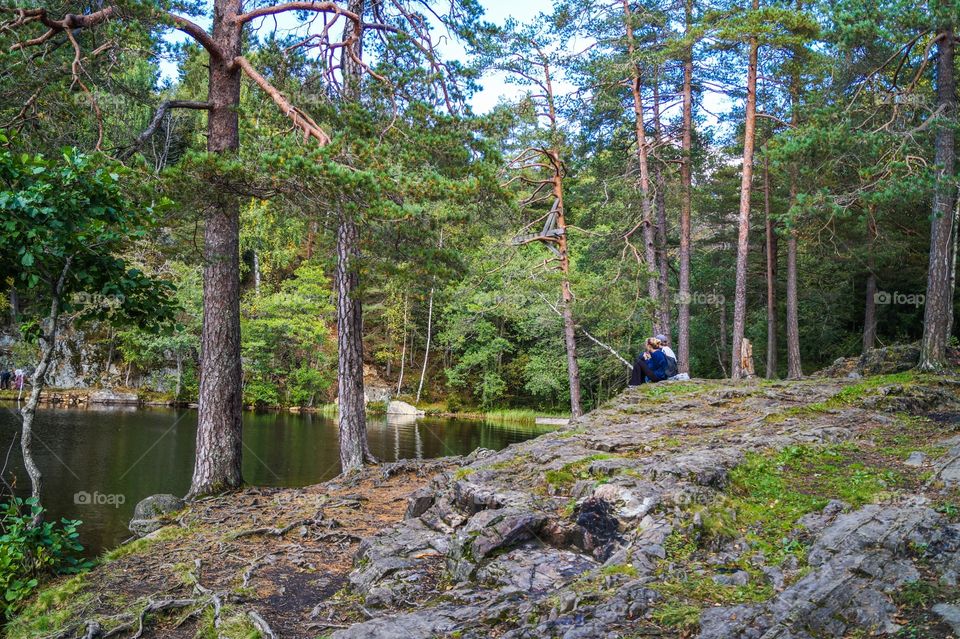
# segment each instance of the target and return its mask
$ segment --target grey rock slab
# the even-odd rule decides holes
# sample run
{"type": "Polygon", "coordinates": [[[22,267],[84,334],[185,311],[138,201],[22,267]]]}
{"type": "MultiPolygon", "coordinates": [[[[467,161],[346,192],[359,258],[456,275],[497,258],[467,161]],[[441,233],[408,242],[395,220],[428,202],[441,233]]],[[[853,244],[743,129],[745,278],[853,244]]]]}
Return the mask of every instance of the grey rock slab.
{"type": "Polygon", "coordinates": [[[745,586],[749,583],[750,577],[746,571],[740,570],[732,573],[724,573],[718,574],[713,577],[713,581],[719,585],[738,586],[745,586]]]}
{"type": "Polygon", "coordinates": [[[432,506],[436,497],[436,491],[429,487],[425,486],[417,490],[407,498],[407,508],[405,512],[404,519],[410,519],[419,517],[432,506]]]}
{"type": "Polygon", "coordinates": [[[551,548],[536,548],[522,547],[509,552],[494,559],[477,572],[477,580],[498,588],[505,592],[522,592],[534,595],[548,592],[552,592],[598,566],[597,562],[588,556],[570,551],[551,548]]]}
{"type": "Polygon", "coordinates": [[[926,454],[920,451],[912,451],[904,462],[907,465],[917,467],[922,466],[926,462],[927,458],[926,454]]]}
{"type": "Polygon", "coordinates": [[[947,624],[956,633],[960,634],[960,606],[954,604],[940,603],[933,606],[931,610],[947,624]]]}
{"type": "Polygon", "coordinates": [[[338,630],[331,635],[331,639],[432,639],[438,636],[442,636],[462,626],[466,620],[476,618],[480,611],[472,607],[437,607],[400,615],[378,618],[354,625],[349,628],[338,630]]]}

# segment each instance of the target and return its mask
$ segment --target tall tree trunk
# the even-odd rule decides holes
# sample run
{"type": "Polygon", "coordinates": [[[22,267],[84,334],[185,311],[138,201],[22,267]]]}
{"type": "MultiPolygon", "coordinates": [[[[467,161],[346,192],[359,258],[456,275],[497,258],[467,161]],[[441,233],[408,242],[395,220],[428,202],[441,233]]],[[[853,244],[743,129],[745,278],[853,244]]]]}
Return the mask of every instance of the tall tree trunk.
{"type": "Polygon", "coordinates": [[[954,324],[954,307],[953,300],[955,299],[956,283],[956,274],[958,243],[960,243],[960,199],[955,196],[953,225],[952,232],[950,264],[950,286],[948,310],[948,320],[947,333],[948,339],[952,336],[954,324]]]}
{"type": "Polygon", "coordinates": [[[931,225],[930,253],[926,292],[924,321],[919,368],[925,371],[940,371],[946,368],[946,347],[949,337],[948,330],[950,310],[953,301],[950,295],[951,241],[955,191],[951,183],[955,172],[955,137],[953,119],[956,113],[956,99],[954,69],[954,32],[951,24],[939,30],[937,71],[936,75],[938,107],[944,120],[937,128],[935,142],[935,163],[937,167],[937,181],[933,202],[933,217],[931,225]]]}
{"type": "MultiPolygon", "coordinates": [[[[241,486],[242,422],[242,377],[240,351],[239,286],[239,198],[227,190],[220,190],[213,211],[207,216],[204,234],[204,271],[203,320],[201,340],[199,406],[195,466],[188,497],[193,498],[241,486]]],[[[225,54],[222,60],[211,57],[209,64],[208,101],[211,105],[208,116],[208,152],[231,155],[239,149],[238,109],[241,81],[241,69],[232,65],[232,60],[242,53],[241,27],[234,19],[241,11],[241,0],[214,0],[213,39],[225,54]]]]}
{"type": "MultiPolygon", "coordinates": [[[[582,416],[581,392],[579,367],[576,350],[575,325],[573,314],[573,304],[574,300],[569,278],[570,269],[561,177],[557,175],[554,181],[554,196],[557,202],[557,227],[563,231],[558,237],[557,248],[560,254],[560,266],[562,274],[561,291],[562,304],[561,308],[563,319],[568,372],[568,381],[570,394],[571,416],[576,417],[582,416]]],[[[559,167],[559,156],[554,152],[554,158],[559,167]]]]}
{"type": "MultiPolygon", "coordinates": [[[[758,50],[759,46],[757,36],[750,38],[747,80],[747,91],[740,205],[738,221],[738,236],[734,306],[731,377],[738,380],[741,376],[741,363],[740,359],[741,343],[744,337],[746,316],[746,294],[752,183],[756,120],[756,97],[758,50]]],[[[755,12],[759,7],[759,0],[753,0],[753,8],[755,12]]]]}
{"type": "Polygon", "coordinates": [[[874,247],[877,236],[877,227],[873,209],[871,206],[868,211],[868,241],[867,264],[868,270],[865,297],[864,326],[862,348],[864,352],[875,347],[877,322],[876,313],[876,304],[877,282],[875,271],[874,247]]]}
{"type": "MultiPolygon", "coordinates": [[[[800,350],[797,259],[798,255],[798,241],[797,220],[793,218],[788,232],[787,249],[786,300],[787,375],[787,379],[800,379],[803,374],[800,350]]],[[[791,98],[791,123],[795,129],[799,125],[801,80],[799,68],[799,49],[794,52],[794,70],[791,80],[790,94],[791,98]]],[[[796,206],[798,190],[798,169],[795,162],[790,164],[790,207],[796,206]]],[[[797,0],[797,10],[802,10],[804,0],[797,0]]]]}
{"type": "Polygon", "coordinates": [[[653,305],[652,331],[654,334],[664,332],[658,312],[660,297],[659,291],[654,233],[653,207],[650,189],[649,160],[649,151],[643,116],[642,86],[640,68],[634,59],[636,51],[632,13],[628,0],[622,0],[631,73],[631,91],[633,100],[635,132],[640,176],[641,207],[642,217],[641,223],[644,246],[644,260],[650,272],[648,279],[648,294],[653,305]]]}
{"type": "Polygon", "coordinates": [[[728,350],[727,352],[728,341],[726,302],[720,303],[719,314],[719,325],[720,341],[719,346],[720,364],[725,377],[727,373],[726,368],[726,363],[728,360],[728,350]]]}
{"type": "Polygon", "coordinates": [[[356,271],[356,260],[359,256],[357,225],[349,215],[343,215],[338,228],[336,245],[337,259],[335,274],[337,301],[339,430],[341,466],[344,473],[361,468],[365,462],[374,460],[368,448],[363,381],[362,306],[356,295],[360,277],[356,271]]]}
{"type": "MultiPolygon", "coordinates": [[[[690,303],[691,299],[690,282],[691,224],[692,202],[692,97],[693,47],[691,43],[684,60],[682,108],[682,148],[681,181],[682,194],[680,216],[679,283],[678,352],[678,370],[689,374],[690,334],[690,303]]],[[[690,39],[692,28],[692,8],[693,0],[685,0],[685,36],[690,39]]]]}
{"type": "Polygon", "coordinates": [[[551,133],[551,147],[546,154],[553,169],[552,181],[553,207],[556,213],[556,228],[561,232],[556,238],[556,249],[562,277],[561,284],[561,311],[564,327],[564,340],[566,350],[571,413],[574,418],[582,415],[581,391],[579,365],[576,349],[575,326],[573,311],[574,300],[570,282],[570,262],[564,199],[563,181],[564,167],[560,151],[561,143],[550,68],[549,64],[544,64],[544,74],[548,111],[551,133]]]}
{"type": "MultiPolygon", "coordinates": [[[[659,322],[662,331],[668,338],[672,338],[672,332],[671,311],[669,289],[669,265],[667,219],[665,198],[666,186],[663,163],[659,161],[653,162],[655,190],[656,230],[659,302],[659,322]]],[[[662,128],[660,118],[659,68],[655,67],[652,85],[653,91],[653,118],[655,138],[658,145],[662,143],[662,128]]]]}
{"type": "Polygon", "coordinates": [[[771,198],[769,174],[769,158],[765,153],[764,158],[764,205],[766,228],[766,257],[767,295],[767,348],[766,377],[772,379],[777,377],[777,304],[776,287],[778,250],[775,224],[771,212],[771,198]]]}
{"type": "MultiPolygon", "coordinates": [[[[41,393],[45,385],[45,375],[52,361],[56,345],[61,299],[67,277],[71,268],[73,257],[68,257],[57,280],[51,288],[52,297],[46,328],[41,339],[41,357],[32,377],[31,392],[21,412],[21,451],[25,467],[31,483],[31,496],[37,507],[42,507],[42,474],[33,457],[32,448],[33,424],[41,393]]],[[[32,519],[31,526],[36,527],[43,521],[42,512],[38,512],[32,519]]]]}
{"type": "MultiPolygon", "coordinates": [[[[359,469],[366,462],[376,463],[369,450],[366,423],[363,371],[362,308],[358,293],[359,281],[357,263],[360,253],[358,228],[355,221],[349,212],[342,209],[339,213],[337,240],[336,290],[337,295],[339,422],[340,455],[342,471],[347,472],[359,469]]],[[[345,103],[357,102],[360,98],[362,47],[362,35],[352,21],[347,21],[342,41],[348,42],[353,38],[353,54],[342,56],[343,91],[342,96],[345,103]]],[[[347,9],[361,16],[364,12],[365,0],[350,0],[347,9]]]]}

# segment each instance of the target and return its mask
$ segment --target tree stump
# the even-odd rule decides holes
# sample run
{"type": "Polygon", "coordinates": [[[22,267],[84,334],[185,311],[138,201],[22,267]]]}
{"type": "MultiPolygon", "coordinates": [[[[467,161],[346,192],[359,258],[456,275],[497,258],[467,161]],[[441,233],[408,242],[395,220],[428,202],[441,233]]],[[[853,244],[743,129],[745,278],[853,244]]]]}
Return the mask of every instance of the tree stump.
{"type": "Polygon", "coordinates": [[[744,338],[741,342],[740,361],[741,378],[751,378],[755,376],[753,360],[753,346],[749,339],[744,338]]]}

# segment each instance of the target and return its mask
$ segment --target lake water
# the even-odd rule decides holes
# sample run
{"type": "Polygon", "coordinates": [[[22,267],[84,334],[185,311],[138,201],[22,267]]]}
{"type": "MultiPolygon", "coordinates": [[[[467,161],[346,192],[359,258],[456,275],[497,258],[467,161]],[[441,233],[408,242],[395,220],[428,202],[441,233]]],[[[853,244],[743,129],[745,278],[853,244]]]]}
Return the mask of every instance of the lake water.
{"type": "MultiPolygon", "coordinates": [[[[155,493],[186,494],[192,473],[197,419],[196,411],[187,409],[112,407],[80,409],[40,408],[35,422],[34,455],[44,477],[44,503],[50,518],[82,519],[81,539],[89,554],[113,547],[130,536],[126,526],[138,501],[155,493]]],[[[248,413],[244,413],[244,478],[249,485],[299,487],[326,481],[340,473],[336,419],[329,416],[280,412],[248,413]]],[[[371,452],[382,461],[466,454],[480,447],[497,450],[547,431],[543,427],[471,420],[425,418],[395,422],[383,417],[369,417],[367,425],[371,452]]],[[[0,405],[0,461],[9,454],[5,475],[20,496],[29,496],[29,482],[20,458],[19,419],[13,404],[0,405]]]]}

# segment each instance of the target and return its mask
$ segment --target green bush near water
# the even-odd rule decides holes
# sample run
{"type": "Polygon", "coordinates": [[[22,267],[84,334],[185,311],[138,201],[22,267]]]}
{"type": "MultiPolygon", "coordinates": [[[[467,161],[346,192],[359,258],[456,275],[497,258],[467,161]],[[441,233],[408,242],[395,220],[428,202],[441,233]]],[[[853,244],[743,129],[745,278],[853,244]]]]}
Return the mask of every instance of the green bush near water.
{"type": "Polygon", "coordinates": [[[44,511],[34,499],[16,498],[0,507],[0,584],[4,597],[0,603],[0,613],[4,620],[9,619],[19,606],[32,595],[41,581],[46,578],[61,574],[75,574],[88,570],[93,564],[81,556],[82,548],[77,530],[81,521],[62,519],[58,522],[44,522],[37,526],[31,526],[33,518],[44,511]]]}

